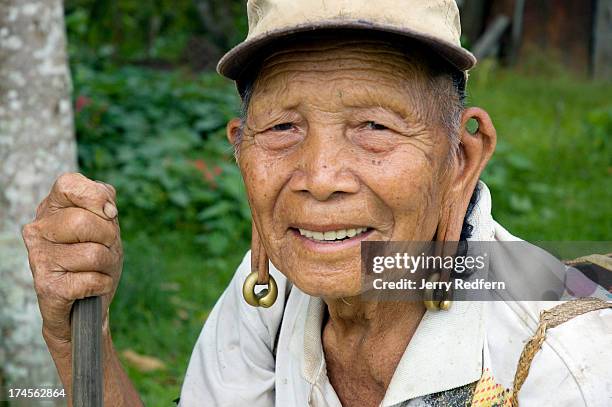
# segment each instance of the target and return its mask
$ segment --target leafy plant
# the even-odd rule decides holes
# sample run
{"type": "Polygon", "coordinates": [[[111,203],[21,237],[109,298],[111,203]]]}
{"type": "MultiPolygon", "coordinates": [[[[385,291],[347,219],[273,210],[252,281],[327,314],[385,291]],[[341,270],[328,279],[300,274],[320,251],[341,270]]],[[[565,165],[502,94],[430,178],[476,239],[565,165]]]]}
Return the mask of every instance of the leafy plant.
{"type": "Polygon", "coordinates": [[[165,0],[147,1],[125,0],[120,1],[106,0],[67,0],[65,4],[66,14],[66,24],[70,40],[71,55],[79,60],[100,66],[107,66],[119,63],[136,63],[149,66],[172,68],[182,65],[189,65],[197,69],[212,68],[223,52],[244,38],[247,29],[246,14],[246,2],[238,0],[165,0]]]}
{"type": "Polygon", "coordinates": [[[74,69],[76,120],[80,167],[87,175],[113,184],[116,188],[123,225],[130,230],[138,228],[153,233],[158,230],[182,230],[191,236],[213,255],[222,255],[234,241],[249,239],[250,213],[238,169],[233,162],[232,150],[224,135],[225,124],[234,114],[238,103],[232,86],[208,74],[191,78],[179,73],[167,74],[140,68],[124,68],[97,73],[86,67],[77,65],[74,69]]]}
{"type": "MultiPolygon", "coordinates": [[[[488,111],[497,129],[497,149],[483,175],[483,179],[490,187],[493,199],[493,216],[517,236],[530,240],[610,240],[612,190],[609,186],[612,164],[612,110],[607,95],[612,91],[611,84],[580,80],[558,66],[551,68],[564,73],[554,76],[544,76],[501,69],[490,63],[484,63],[472,73],[470,81],[470,104],[477,104],[488,111]]],[[[536,66],[535,62],[527,65],[536,66]]]]}

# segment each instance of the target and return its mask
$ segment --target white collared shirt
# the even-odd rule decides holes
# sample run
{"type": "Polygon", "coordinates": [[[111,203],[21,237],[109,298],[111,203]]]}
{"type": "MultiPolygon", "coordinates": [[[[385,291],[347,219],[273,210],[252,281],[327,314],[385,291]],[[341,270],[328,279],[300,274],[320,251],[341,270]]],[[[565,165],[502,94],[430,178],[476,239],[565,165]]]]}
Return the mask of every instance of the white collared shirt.
{"type": "MultiPolygon", "coordinates": [[[[325,303],[320,299],[303,293],[270,264],[270,271],[278,283],[279,298],[270,309],[252,308],[242,299],[242,284],[250,270],[250,253],[247,253],[230,284],[213,309],[195,346],[183,384],[180,406],[315,407],[342,406],[327,376],[321,337],[325,303]]],[[[430,395],[455,389],[460,398],[462,387],[480,381],[476,391],[482,391],[484,401],[493,389],[511,389],[518,360],[525,343],[536,331],[540,311],[555,306],[555,302],[494,301],[490,302],[455,302],[449,311],[426,312],[400,360],[380,407],[403,406],[429,406],[430,395]]],[[[612,407],[612,309],[588,313],[549,330],[541,351],[535,356],[528,376],[519,394],[520,406],[612,407]]],[[[481,195],[469,222],[475,226],[471,240],[488,241],[517,240],[491,218],[491,196],[485,185],[481,183],[481,195]]],[[[493,405],[485,401],[479,405],[493,405]]]]}

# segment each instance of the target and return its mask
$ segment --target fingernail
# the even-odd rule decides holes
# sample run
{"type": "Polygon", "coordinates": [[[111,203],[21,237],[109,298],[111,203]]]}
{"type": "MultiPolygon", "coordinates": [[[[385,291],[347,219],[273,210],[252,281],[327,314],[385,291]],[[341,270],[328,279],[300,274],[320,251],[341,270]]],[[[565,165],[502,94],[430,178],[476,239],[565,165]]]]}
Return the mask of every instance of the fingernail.
{"type": "Polygon", "coordinates": [[[104,206],[103,211],[105,214],[107,216],[112,219],[116,217],[118,213],[116,206],[109,202],[106,202],[104,206]]]}

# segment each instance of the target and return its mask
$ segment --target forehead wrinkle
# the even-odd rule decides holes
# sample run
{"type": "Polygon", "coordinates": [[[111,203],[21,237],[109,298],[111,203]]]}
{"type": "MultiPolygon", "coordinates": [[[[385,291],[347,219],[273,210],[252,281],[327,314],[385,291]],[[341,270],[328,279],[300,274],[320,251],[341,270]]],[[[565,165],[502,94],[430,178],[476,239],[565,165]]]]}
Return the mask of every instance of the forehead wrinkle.
{"type": "Polygon", "coordinates": [[[268,115],[278,115],[283,110],[296,108],[300,102],[298,98],[293,101],[286,97],[292,93],[289,91],[290,83],[286,77],[280,77],[273,86],[260,87],[256,86],[253,94],[248,116],[250,119],[252,110],[255,114],[259,111],[267,110],[268,115]],[[275,103],[264,103],[270,100],[275,103]]]}
{"type": "Polygon", "coordinates": [[[322,106],[327,105],[327,110],[340,110],[344,108],[364,108],[381,107],[394,112],[405,120],[409,119],[413,121],[418,117],[415,113],[417,102],[406,92],[400,92],[400,88],[391,84],[386,84],[369,77],[359,79],[362,84],[370,84],[374,86],[353,86],[356,77],[345,75],[336,75],[329,82],[333,85],[324,87],[320,92],[310,93],[304,92],[300,90],[312,86],[312,80],[302,77],[298,79],[284,80],[277,86],[268,87],[266,92],[253,98],[253,104],[261,107],[254,110],[261,111],[266,106],[269,110],[286,109],[294,109],[303,104],[322,106]],[[331,104],[335,100],[339,101],[335,104],[331,104]]]}
{"type": "Polygon", "coordinates": [[[396,87],[385,87],[384,89],[378,88],[363,88],[356,91],[350,91],[343,95],[343,104],[348,107],[366,109],[372,108],[381,109],[392,112],[400,117],[405,121],[411,122],[411,124],[422,123],[424,122],[420,109],[419,103],[407,95],[398,94],[397,97],[390,97],[393,93],[398,93],[396,87]]]}
{"type": "Polygon", "coordinates": [[[272,98],[275,105],[283,104],[277,107],[294,108],[303,102],[304,94],[321,101],[324,94],[327,99],[331,91],[338,93],[338,85],[348,81],[348,86],[339,90],[343,94],[354,93],[355,102],[350,102],[358,105],[387,107],[406,119],[418,120],[422,123],[429,123],[434,113],[426,111],[433,106],[429,106],[423,93],[428,92],[427,75],[422,64],[415,63],[412,55],[408,55],[394,46],[382,41],[341,41],[335,40],[331,43],[318,44],[309,43],[281,49],[268,57],[263,64],[255,83],[253,101],[272,98]],[[301,92],[301,86],[312,86],[314,81],[324,84],[319,92],[301,92]],[[360,89],[366,92],[360,94],[355,92],[360,89]],[[384,92],[374,91],[384,87],[384,92]],[[338,84],[330,87],[330,83],[338,84]]]}
{"type": "Polygon", "coordinates": [[[259,73],[259,77],[265,77],[277,71],[296,70],[324,71],[328,70],[349,69],[355,66],[367,67],[371,69],[387,69],[397,75],[410,78],[416,75],[425,76],[422,65],[414,63],[414,55],[409,55],[395,46],[383,41],[342,41],[334,40],[330,45],[324,46],[312,43],[300,44],[295,44],[290,47],[281,49],[266,58],[259,73]]]}
{"type": "Polygon", "coordinates": [[[374,72],[389,76],[391,80],[395,82],[403,80],[410,81],[421,75],[415,75],[410,72],[403,69],[401,65],[392,66],[380,63],[374,65],[368,66],[360,64],[333,66],[317,64],[310,65],[306,64],[296,64],[293,66],[287,64],[281,65],[274,69],[268,69],[262,70],[258,81],[264,82],[284,74],[310,74],[314,75],[319,74],[328,74],[336,72],[364,72],[367,76],[374,72]]]}
{"type": "Polygon", "coordinates": [[[349,53],[342,49],[342,54],[336,55],[327,53],[310,53],[294,52],[281,59],[277,58],[271,59],[266,63],[262,65],[266,70],[273,70],[286,65],[292,66],[293,65],[313,67],[330,64],[335,68],[350,66],[354,63],[356,65],[364,65],[368,66],[385,65],[397,69],[415,71],[413,64],[407,59],[405,55],[400,53],[391,53],[378,50],[370,52],[356,51],[349,53]]]}
{"type": "Polygon", "coordinates": [[[413,83],[416,81],[409,81],[401,79],[392,73],[385,70],[360,68],[361,69],[340,69],[320,71],[304,70],[288,70],[275,72],[262,79],[258,84],[262,89],[266,89],[265,93],[270,89],[281,87],[287,91],[291,84],[305,83],[311,85],[320,83],[327,85],[334,82],[343,81],[349,82],[347,88],[358,88],[360,84],[370,83],[375,87],[386,86],[390,88],[410,88],[409,83],[413,83]],[[277,80],[282,84],[276,85],[277,80]]]}
{"type": "MultiPolygon", "coordinates": [[[[298,55],[307,59],[313,57],[318,57],[327,55],[332,51],[339,51],[345,54],[350,55],[376,54],[399,58],[405,58],[406,53],[400,50],[395,46],[383,41],[366,41],[335,40],[329,45],[323,45],[315,43],[307,43],[295,44],[291,47],[279,49],[272,53],[263,60],[263,65],[273,65],[277,62],[294,59],[298,55]]],[[[335,57],[330,59],[336,59],[335,57]]]]}
{"type": "MultiPolygon", "coordinates": [[[[347,74],[344,70],[327,72],[323,79],[326,84],[333,82],[334,86],[325,86],[323,90],[312,95],[314,100],[308,101],[308,104],[318,100],[328,101],[338,94],[342,95],[341,102],[344,107],[356,107],[360,108],[375,107],[381,107],[394,112],[407,121],[427,123],[426,115],[423,111],[424,107],[419,94],[423,80],[418,79],[411,81],[402,80],[386,71],[360,69],[351,72],[363,74],[359,79],[347,74]],[[369,84],[373,86],[354,86],[356,79],[361,85],[369,84]],[[374,77],[371,72],[377,72],[381,75],[374,77]],[[381,76],[389,81],[380,81],[381,76]],[[335,76],[329,74],[335,72],[335,76]]],[[[263,102],[272,99],[276,108],[289,109],[294,108],[303,103],[303,97],[309,93],[300,91],[302,87],[309,87],[320,77],[319,73],[308,71],[286,71],[277,73],[267,78],[267,82],[274,78],[271,86],[266,86],[265,91],[253,98],[253,102],[263,102]]]]}
{"type": "Polygon", "coordinates": [[[274,77],[279,74],[290,72],[303,73],[329,73],[343,70],[372,71],[389,74],[395,79],[406,79],[416,77],[423,77],[424,74],[405,58],[400,59],[396,58],[392,59],[384,58],[371,59],[362,54],[351,56],[341,55],[318,58],[304,59],[296,57],[282,61],[277,61],[273,63],[265,64],[260,72],[260,79],[264,81],[274,77]]]}
{"type": "MultiPolygon", "coordinates": [[[[382,63],[372,64],[368,67],[361,64],[350,66],[343,66],[323,67],[319,64],[306,68],[301,64],[295,64],[295,68],[288,64],[279,64],[276,68],[270,69],[264,68],[260,73],[256,85],[265,85],[261,88],[268,89],[274,87],[277,80],[285,90],[288,83],[320,81],[326,83],[346,79],[348,79],[353,87],[356,79],[353,75],[357,75],[360,82],[369,82],[377,86],[384,86],[386,81],[392,89],[398,87],[408,90],[413,87],[418,87],[420,92],[424,90],[425,80],[424,75],[414,75],[412,70],[406,69],[406,64],[400,64],[390,67],[382,63]]],[[[338,59],[333,60],[336,65],[338,59]]]]}

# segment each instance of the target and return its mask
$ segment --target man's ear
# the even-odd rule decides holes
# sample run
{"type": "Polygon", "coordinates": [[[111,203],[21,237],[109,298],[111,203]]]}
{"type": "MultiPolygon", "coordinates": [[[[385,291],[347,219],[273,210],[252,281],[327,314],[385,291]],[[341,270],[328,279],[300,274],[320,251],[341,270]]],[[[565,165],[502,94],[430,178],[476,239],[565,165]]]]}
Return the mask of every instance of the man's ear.
{"type": "Polygon", "coordinates": [[[497,136],[496,135],[496,130],[487,112],[480,108],[475,107],[471,107],[464,110],[461,121],[460,145],[458,159],[459,157],[459,171],[454,183],[456,187],[468,192],[470,196],[481,174],[492,155],[495,149],[497,136]],[[470,121],[476,122],[477,126],[474,130],[467,128],[470,121]]]}
{"type": "Polygon", "coordinates": [[[226,135],[228,140],[232,146],[235,146],[239,138],[241,130],[241,118],[233,118],[227,123],[226,130],[226,135]]]}
{"type": "Polygon", "coordinates": [[[464,110],[461,120],[460,143],[454,170],[448,192],[445,199],[443,211],[436,235],[436,240],[445,241],[458,241],[460,237],[463,221],[471,196],[483,170],[494,152],[496,143],[496,130],[487,112],[479,108],[471,107],[464,110]],[[477,123],[477,128],[473,130],[467,127],[471,119],[477,123]]]}

